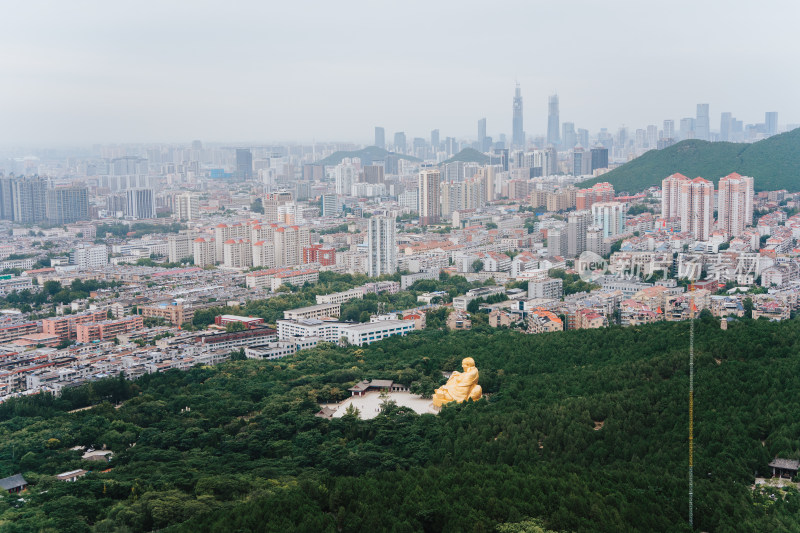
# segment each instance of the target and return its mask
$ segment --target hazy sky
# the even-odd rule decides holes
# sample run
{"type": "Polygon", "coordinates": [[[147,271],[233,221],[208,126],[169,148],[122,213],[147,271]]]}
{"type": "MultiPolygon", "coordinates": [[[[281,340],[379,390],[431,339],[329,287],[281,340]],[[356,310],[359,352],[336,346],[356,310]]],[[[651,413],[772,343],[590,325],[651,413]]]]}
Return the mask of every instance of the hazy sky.
{"type": "Polygon", "coordinates": [[[3,0],[0,29],[0,142],[6,144],[71,144],[93,142],[284,141],[337,140],[371,143],[374,125],[385,126],[388,141],[396,130],[427,138],[434,127],[444,136],[476,136],[476,120],[487,116],[489,135],[510,134],[514,82],[522,84],[525,131],[530,135],[546,131],[547,96],[557,91],[561,102],[561,119],[593,131],[605,126],[614,131],[623,124],[633,128],[694,115],[697,102],[710,102],[712,131],[719,129],[719,113],[727,110],[746,123],[762,122],[766,110],[778,110],[780,124],[800,123],[800,73],[796,27],[800,12],[800,1],[684,1],[654,2],[635,0],[481,2],[438,0],[392,2],[368,1],[176,1],[67,1],[3,0]]]}

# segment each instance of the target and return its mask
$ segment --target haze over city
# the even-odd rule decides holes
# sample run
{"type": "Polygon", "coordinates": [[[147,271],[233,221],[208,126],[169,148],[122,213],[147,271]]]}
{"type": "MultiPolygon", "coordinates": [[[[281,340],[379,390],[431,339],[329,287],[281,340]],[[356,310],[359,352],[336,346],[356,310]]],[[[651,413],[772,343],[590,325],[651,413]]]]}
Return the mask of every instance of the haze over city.
{"type": "Polygon", "coordinates": [[[375,124],[416,137],[440,128],[443,136],[474,136],[476,119],[487,117],[488,135],[511,134],[511,102],[515,81],[521,84],[526,134],[544,134],[547,126],[547,96],[558,93],[561,103],[561,118],[593,132],[604,126],[613,131],[623,125],[633,128],[694,116],[696,103],[709,102],[712,128],[718,127],[720,113],[727,110],[748,124],[763,121],[765,111],[779,111],[781,125],[800,122],[796,92],[800,74],[794,67],[795,23],[800,12],[798,2],[701,4],[684,1],[649,6],[639,2],[506,2],[489,6],[472,2],[413,2],[388,8],[368,2],[320,3],[310,7],[298,3],[138,2],[17,2],[5,6],[0,63],[5,80],[0,89],[0,144],[27,145],[132,142],[185,142],[197,138],[212,141],[252,142],[345,140],[370,144],[375,124]]]}

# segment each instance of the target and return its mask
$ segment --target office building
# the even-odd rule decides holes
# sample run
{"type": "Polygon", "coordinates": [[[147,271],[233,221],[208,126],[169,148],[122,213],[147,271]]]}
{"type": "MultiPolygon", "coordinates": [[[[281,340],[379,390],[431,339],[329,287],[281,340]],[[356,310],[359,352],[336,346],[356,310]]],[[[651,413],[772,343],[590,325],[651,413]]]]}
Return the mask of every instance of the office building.
{"type": "Polygon", "coordinates": [[[108,250],[105,244],[94,245],[79,244],[70,252],[70,263],[77,266],[81,270],[96,269],[108,265],[108,250]]]}
{"type": "Polygon", "coordinates": [[[561,141],[559,134],[559,100],[557,95],[549,96],[548,105],[548,117],[547,140],[547,145],[559,145],[561,141]]]}
{"type": "Polygon", "coordinates": [[[406,136],[404,132],[396,132],[394,136],[394,151],[395,151],[401,154],[405,154],[407,150],[407,145],[406,136]]]}
{"type": "Polygon", "coordinates": [[[374,145],[380,148],[385,149],[386,144],[385,141],[385,131],[383,127],[375,127],[374,138],[374,145]]]}
{"type": "Polygon", "coordinates": [[[431,130],[431,148],[434,155],[439,149],[440,141],[440,134],[438,129],[431,130]]]}
{"type": "Polygon", "coordinates": [[[592,205],[592,225],[602,227],[603,239],[619,235],[625,232],[625,210],[626,204],[619,202],[600,202],[592,205]]]}
{"type": "Polygon", "coordinates": [[[375,277],[386,274],[394,274],[397,270],[397,243],[395,223],[395,217],[377,216],[373,216],[368,220],[369,224],[368,233],[368,255],[367,260],[368,276],[375,277]]]}
{"type": "Polygon", "coordinates": [[[88,197],[88,188],[82,186],[78,187],[62,187],[46,190],[46,210],[48,223],[52,225],[62,225],[83,220],[89,220],[88,197]]]}
{"type": "Polygon", "coordinates": [[[753,216],[753,178],[739,175],[735,172],[720,179],[718,195],[718,227],[734,237],[744,232],[744,228],[752,224],[753,216]]]}
{"type": "Polygon", "coordinates": [[[155,195],[153,189],[130,189],[126,191],[126,216],[135,219],[143,219],[156,218],[155,201],[155,195]]]}
{"type": "Polygon", "coordinates": [[[572,149],[577,143],[577,135],[576,135],[574,123],[570,122],[564,122],[561,126],[562,130],[561,141],[563,147],[567,149],[572,149]]]}
{"type": "Polygon", "coordinates": [[[592,172],[598,169],[608,169],[608,149],[604,147],[597,147],[591,149],[591,168],[592,172]]]}
{"type": "Polygon", "coordinates": [[[513,99],[512,110],[512,145],[516,147],[525,148],[525,136],[523,126],[523,103],[521,95],[521,90],[518,82],[515,89],[515,95],[513,99]]]}
{"type": "Polygon", "coordinates": [[[697,116],[695,126],[695,138],[706,141],[710,140],[709,104],[697,104],[697,116]]]}
{"type": "Polygon", "coordinates": [[[420,218],[420,224],[425,225],[438,224],[440,219],[440,180],[441,178],[439,170],[423,170],[419,172],[418,183],[418,211],[420,218]]]}
{"type": "Polygon", "coordinates": [[[768,136],[776,135],[778,131],[778,112],[765,112],[765,131],[768,136]]]}
{"type": "Polygon", "coordinates": [[[236,170],[235,174],[237,179],[245,180],[253,178],[253,163],[251,149],[236,149],[235,156],[236,154],[236,170]]]}
{"type": "Polygon", "coordinates": [[[303,248],[303,264],[314,263],[318,263],[322,266],[331,266],[336,264],[336,249],[329,245],[317,244],[312,244],[303,248]]]}
{"type": "Polygon", "coordinates": [[[197,195],[190,193],[183,193],[176,196],[174,202],[174,218],[181,221],[189,221],[198,219],[200,215],[199,197],[197,195]]]}
{"type": "Polygon", "coordinates": [[[720,141],[727,142],[731,140],[731,126],[733,118],[732,113],[728,112],[721,113],[720,128],[720,141]]]}
{"type": "Polygon", "coordinates": [[[662,138],[667,139],[674,139],[675,135],[674,126],[674,120],[668,119],[663,121],[663,125],[662,138]]]}
{"type": "Polygon", "coordinates": [[[338,216],[343,212],[341,199],[338,194],[326,194],[322,196],[322,217],[333,217],[338,216]]]}
{"type": "Polygon", "coordinates": [[[478,135],[477,140],[480,151],[485,151],[484,142],[487,136],[486,132],[487,118],[481,118],[478,122],[478,135]]]}

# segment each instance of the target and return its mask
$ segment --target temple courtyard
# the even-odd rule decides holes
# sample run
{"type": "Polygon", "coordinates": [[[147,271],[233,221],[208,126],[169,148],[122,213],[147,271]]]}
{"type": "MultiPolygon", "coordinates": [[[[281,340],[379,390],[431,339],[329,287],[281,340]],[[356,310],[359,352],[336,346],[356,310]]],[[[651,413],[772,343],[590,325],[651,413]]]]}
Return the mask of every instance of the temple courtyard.
{"type": "Polygon", "coordinates": [[[350,405],[357,409],[361,419],[373,419],[380,413],[381,404],[385,401],[394,401],[397,405],[410,408],[419,414],[435,414],[439,413],[433,406],[431,399],[425,399],[418,395],[407,392],[390,392],[382,394],[378,391],[369,391],[360,396],[352,396],[339,403],[321,405],[321,411],[316,415],[325,418],[338,418],[343,417],[350,405]]]}

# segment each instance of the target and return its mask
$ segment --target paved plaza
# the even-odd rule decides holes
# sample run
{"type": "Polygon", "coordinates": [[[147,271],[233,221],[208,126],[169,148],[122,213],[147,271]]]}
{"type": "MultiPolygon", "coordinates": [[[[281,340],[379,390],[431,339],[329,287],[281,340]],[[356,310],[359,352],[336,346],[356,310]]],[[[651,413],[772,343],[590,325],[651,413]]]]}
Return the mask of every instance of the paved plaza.
{"type": "Polygon", "coordinates": [[[375,417],[379,414],[381,404],[387,400],[393,400],[399,406],[409,407],[419,414],[437,414],[433,407],[431,399],[426,399],[414,394],[406,392],[392,392],[387,394],[383,399],[379,391],[371,391],[361,396],[354,396],[349,398],[338,404],[324,404],[320,406],[334,410],[333,418],[340,418],[345,414],[349,406],[352,405],[359,410],[361,419],[371,419],[375,417]]]}

